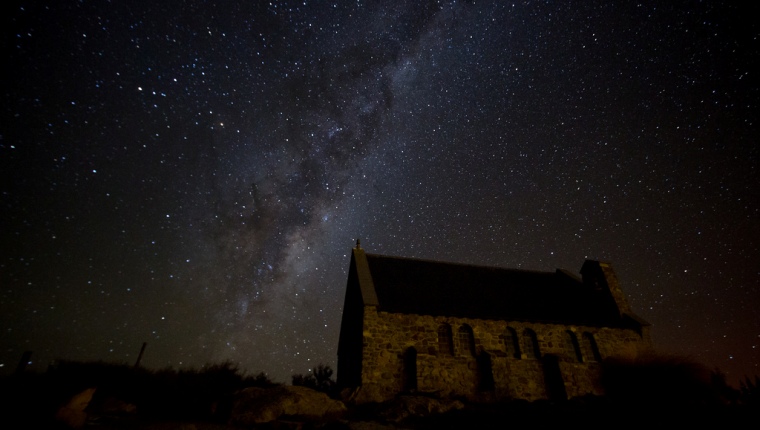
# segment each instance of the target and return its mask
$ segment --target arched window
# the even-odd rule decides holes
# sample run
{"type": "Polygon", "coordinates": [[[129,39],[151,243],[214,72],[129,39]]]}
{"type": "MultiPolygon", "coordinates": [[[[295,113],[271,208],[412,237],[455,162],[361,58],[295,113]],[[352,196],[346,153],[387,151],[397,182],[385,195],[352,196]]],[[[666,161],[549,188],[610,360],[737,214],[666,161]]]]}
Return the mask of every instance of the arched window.
{"type": "Polygon", "coordinates": [[[584,332],[582,337],[584,354],[587,361],[598,362],[602,360],[597,344],[592,334],[588,332],[584,332]]]}
{"type": "Polygon", "coordinates": [[[530,329],[525,329],[523,336],[524,340],[523,345],[526,357],[530,359],[537,359],[541,358],[540,350],[536,333],[530,329]]]}
{"type": "Polygon", "coordinates": [[[583,357],[581,353],[581,349],[576,336],[571,330],[566,330],[564,336],[564,346],[565,352],[567,357],[574,361],[581,362],[583,361],[583,357]]]}
{"type": "Polygon", "coordinates": [[[475,354],[475,348],[474,337],[472,328],[469,325],[465,324],[460,326],[458,330],[458,347],[461,354],[468,354],[474,356],[475,354]]]}
{"type": "Polygon", "coordinates": [[[444,355],[453,355],[453,347],[452,330],[450,324],[444,323],[439,326],[438,331],[438,346],[439,354],[444,355]]]}
{"type": "Polygon", "coordinates": [[[504,337],[504,340],[507,357],[511,358],[515,358],[519,359],[520,355],[519,338],[514,328],[510,327],[507,327],[504,337]]]}
{"type": "Polygon", "coordinates": [[[403,367],[404,380],[403,384],[406,391],[412,391],[417,389],[417,350],[413,347],[408,347],[404,353],[403,360],[404,360],[403,367]]]}

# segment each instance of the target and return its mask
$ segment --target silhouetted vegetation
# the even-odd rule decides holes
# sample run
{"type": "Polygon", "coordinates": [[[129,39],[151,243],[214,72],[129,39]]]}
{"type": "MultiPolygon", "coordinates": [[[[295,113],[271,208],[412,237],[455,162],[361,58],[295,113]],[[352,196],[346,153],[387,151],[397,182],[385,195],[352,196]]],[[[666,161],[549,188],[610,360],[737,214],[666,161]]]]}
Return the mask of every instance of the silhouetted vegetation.
{"type": "Polygon", "coordinates": [[[28,373],[18,374],[4,378],[0,384],[0,400],[7,416],[17,416],[32,423],[45,423],[39,420],[50,419],[58,408],[66,404],[72,396],[89,388],[97,388],[87,409],[96,415],[109,414],[130,414],[135,411],[141,417],[149,419],[172,419],[218,421],[226,420],[231,404],[231,397],[235,391],[251,386],[264,387],[276,385],[263,372],[255,375],[246,375],[232,362],[208,365],[198,369],[177,370],[170,368],[154,371],[122,364],[99,362],[81,362],[61,361],[42,374],[28,373]]]}
{"type": "MultiPolygon", "coordinates": [[[[711,371],[704,366],[688,358],[678,356],[652,355],[634,360],[606,360],[603,365],[602,382],[607,397],[617,404],[633,405],[662,408],[713,408],[730,405],[736,405],[742,402],[741,398],[748,396],[727,384],[725,375],[718,370],[711,371]]],[[[753,390],[747,389],[747,393],[753,390]]]]}
{"type": "Polygon", "coordinates": [[[748,377],[741,381],[740,380],[739,401],[742,404],[760,408],[760,376],[755,376],[753,380],[748,377]]]}
{"type": "Polygon", "coordinates": [[[166,369],[153,373],[149,382],[153,385],[149,391],[143,392],[142,404],[138,403],[138,408],[146,415],[164,418],[173,418],[210,419],[216,417],[226,417],[229,410],[232,394],[242,388],[254,386],[265,387],[274,385],[263,372],[253,376],[244,376],[235,364],[228,362],[224,362],[220,364],[208,365],[201,369],[182,370],[166,369]]]}
{"type": "Polygon", "coordinates": [[[328,394],[332,396],[335,394],[335,381],[332,380],[333,370],[327,365],[320,364],[307,375],[299,374],[292,375],[292,385],[297,386],[305,386],[328,394]]]}
{"type": "MultiPolygon", "coordinates": [[[[561,402],[519,400],[490,404],[466,404],[465,409],[452,411],[442,415],[411,419],[408,423],[409,428],[495,428],[509,422],[528,420],[539,426],[565,424],[573,421],[606,423],[625,417],[627,424],[647,424],[652,419],[669,418],[680,422],[703,423],[709,419],[737,423],[741,419],[756,419],[760,404],[760,377],[744,378],[738,390],[729,386],[724,375],[718,370],[711,371],[692,360],[673,356],[651,356],[634,360],[606,360],[603,364],[602,382],[607,396],[589,396],[561,402]]],[[[247,375],[231,362],[207,365],[199,369],[176,370],[169,368],[153,371],[123,364],[61,361],[42,374],[27,372],[0,379],[0,412],[6,417],[12,417],[30,428],[53,428],[55,412],[76,394],[93,387],[97,389],[87,409],[91,417],[133,417],[147,421],[198,421],[223,423],[229,418],[234,392],[247,387],[266,387],[276,385],[263,373],[247,375]]],[[[321,364],[307,374],[292,375],[292,383],[337,396],[332,368],[321,364]]],[[[372,406],[365,405],[351,412],[363,421],[379,420],[372,406]]]]}

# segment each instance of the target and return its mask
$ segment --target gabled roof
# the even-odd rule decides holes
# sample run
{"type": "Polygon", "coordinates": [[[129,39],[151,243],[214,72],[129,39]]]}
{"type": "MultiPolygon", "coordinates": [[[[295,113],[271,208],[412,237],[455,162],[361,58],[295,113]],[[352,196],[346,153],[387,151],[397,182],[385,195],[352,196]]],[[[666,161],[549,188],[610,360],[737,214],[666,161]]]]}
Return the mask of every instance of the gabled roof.
{"type": "Polygon", "coordinates": [[[379,311],[411,314],[455,317],[602,326],[614,326],[629,325],[631,321],[622,315],[609,289],[582,280],[565,270],[546,272],[510,269],[368,254],[359,248],[354,250],[352,262],[357,277],[354,281],[361,291],[364,305],[376,306],[379,311]]]}

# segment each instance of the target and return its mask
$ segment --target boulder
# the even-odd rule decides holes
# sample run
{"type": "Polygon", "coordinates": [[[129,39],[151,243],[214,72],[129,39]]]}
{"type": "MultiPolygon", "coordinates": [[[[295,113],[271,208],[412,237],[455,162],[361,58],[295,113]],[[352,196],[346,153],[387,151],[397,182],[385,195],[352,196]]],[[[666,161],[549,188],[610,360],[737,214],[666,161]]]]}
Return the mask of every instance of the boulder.
{"type": "Polygon", "coordinates": [[[382,419],[387,422],[398,423],[408,418],[422,418],[464,408],[464,404],[460,400],[440,399],[422,395],[401,395],[383,404],[379,414],[382,419]]]}
{"type": "Polygon", "coordinates": [[[336,419],[343,415],[347,408],[342,402],[332,399],[327,395],[307,387],[297,386],[279,386],[270,388],[250,387],[239,391],[234,394],[229,424],[247,426],[271,422],[284,417],[291,419],[296,419],[314,421],[326,421],[336,419]]]}
{"type": "Polygon", "coordinates": [[[85,423],[88,416],[85,410],[88,406],[97,388],[88,388],[81,392],[74,395],[67,404],[59,408],[55,415],[55,419],[59,422],[70,428],[81,428],[85,423]]]}
{"type": "Polygon", "coordinates": [[[342,400],[349,405],[361,405],[369,403],[381,403],[393,397],[393,394],[390,394],[377,384],[365,384],[355,388],[347,388],[341,391],[340,395],[342,400]]]}
{"type": "Polygon", "coordinates": [[[115,397],[108,397],[103,402],[98,411],[101,415],[120,416],[124,416],[135,415],[137,411],[136,405],[124,401],[115,397]]]}

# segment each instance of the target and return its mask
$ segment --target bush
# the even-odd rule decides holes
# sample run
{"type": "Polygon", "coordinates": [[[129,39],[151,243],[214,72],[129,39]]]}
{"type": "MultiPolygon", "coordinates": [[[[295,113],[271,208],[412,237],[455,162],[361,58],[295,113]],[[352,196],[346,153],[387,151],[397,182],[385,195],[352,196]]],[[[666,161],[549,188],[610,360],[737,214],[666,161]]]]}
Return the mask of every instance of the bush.
{"type": "Polygon", "coordinates": [[[251,386],[264,387],[276,385],[263,372],[256,375],[246,376],[233,362],[207,365],[200,369],[177,370],[170,368],[153,371],[128,365],[99,362],[81,362],[61,361],[42,374],[26,373],[12,376],[0,382],[2,389],[0,400],[11,415],[24,416],[50,417],[74,395],[94,386],[96,391],[87,409],[97,415],[106,403],[115,399],[136,406],[138,415],[148,418],[175,419],[225,420],[234,391],[251,386]]]}
{"type": "Polygon", "coordinates": [[[292,385],[297,386],[305,386],[328,394],[333,396],[336,384],[331,378],[334,371],[330,367],[322,364],[319,364],[309,375],[298,374],[292,375],[292,385]]]}
{"type": "Polygon", "coordinates": [[[750,405],[754,407],[760,406],[760,376],[755,376],[754,381],[748,377],[745,376],[744,380],[740,381],[740,388],[739,403],[746,405],[750,405]]]}
{"type": "Polygon", "coordinates": [[[704,366],[686,357],[661,355],[650,355],[636,359],[608,359],[603,363],[601,381],[606,394],[611,400],[629,404],[675,406],[720,405],[726,402],[726,390],[730,390],[720,372],[711,372],[704,366]]]}

